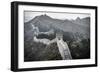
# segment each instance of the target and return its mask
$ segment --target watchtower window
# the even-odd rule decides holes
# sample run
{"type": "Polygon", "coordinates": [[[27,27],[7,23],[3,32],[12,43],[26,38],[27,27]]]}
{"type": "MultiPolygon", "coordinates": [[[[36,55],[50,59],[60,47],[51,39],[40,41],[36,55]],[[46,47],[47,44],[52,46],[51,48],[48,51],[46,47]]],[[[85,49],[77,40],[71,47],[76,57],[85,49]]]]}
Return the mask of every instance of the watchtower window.
{"type": "Polygon", "coordinates": [[[58,36],[58,40],[61,40],[60,36],[59,38],[58,36]]]}

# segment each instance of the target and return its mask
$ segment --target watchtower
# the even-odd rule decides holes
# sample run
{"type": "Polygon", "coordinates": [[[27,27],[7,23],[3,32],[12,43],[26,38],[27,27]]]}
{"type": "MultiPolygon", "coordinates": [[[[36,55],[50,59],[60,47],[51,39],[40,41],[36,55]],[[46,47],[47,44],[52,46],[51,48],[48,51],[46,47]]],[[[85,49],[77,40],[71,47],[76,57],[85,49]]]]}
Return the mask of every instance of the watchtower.
{"type": "Polygon", "coordinates": [[[56,32],[56,37],[58,40],[62,40],[63,38],[63,34],[59,32],[57,34],[56,32]]]}

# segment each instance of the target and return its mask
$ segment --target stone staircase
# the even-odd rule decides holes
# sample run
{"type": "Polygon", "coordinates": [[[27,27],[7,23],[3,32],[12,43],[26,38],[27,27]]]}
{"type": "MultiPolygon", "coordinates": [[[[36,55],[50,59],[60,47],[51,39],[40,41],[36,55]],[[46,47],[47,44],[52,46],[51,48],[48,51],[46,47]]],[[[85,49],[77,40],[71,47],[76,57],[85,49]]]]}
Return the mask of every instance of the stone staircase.
{"type": "Polygon", "coordinates": [[[63,60],[68,60],[72,59],[72,57],[68,46],[67,43],[62,40],[57,40],[57,42],[58,48],[63,60]]]}

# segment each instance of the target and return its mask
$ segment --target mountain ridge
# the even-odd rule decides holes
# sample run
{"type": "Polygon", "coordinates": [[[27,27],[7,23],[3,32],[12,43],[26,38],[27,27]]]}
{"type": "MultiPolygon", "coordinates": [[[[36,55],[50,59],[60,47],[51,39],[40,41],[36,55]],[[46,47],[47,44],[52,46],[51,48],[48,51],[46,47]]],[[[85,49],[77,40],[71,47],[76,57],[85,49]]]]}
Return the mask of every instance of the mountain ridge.
{"type": "Polygon", "coordinates": [[[33,25],[37,27],[38,27],[39,30],[43,32],[49,31],[49,30],[53,29],[59,32],[59,31],[68,32],[75,34],[75,33],[84,34],[86,38],[87,36],[89,39],[90,33],[89,35],[90,31],[89,32],[90,28],[89,26],[90,24],[89,19],[90,21],[90,17],[82,18],[81,20],[78,16],[78,19],[72,21],[67,19],[65,20],[55,19],[47,15],[40,15],[33,18],[33,19],[28,22],[25,23],[25,25],[29,25],[31,28],[31,25],[33,25]],[[88,24],[85,24],[86,23],[88,24]]]}

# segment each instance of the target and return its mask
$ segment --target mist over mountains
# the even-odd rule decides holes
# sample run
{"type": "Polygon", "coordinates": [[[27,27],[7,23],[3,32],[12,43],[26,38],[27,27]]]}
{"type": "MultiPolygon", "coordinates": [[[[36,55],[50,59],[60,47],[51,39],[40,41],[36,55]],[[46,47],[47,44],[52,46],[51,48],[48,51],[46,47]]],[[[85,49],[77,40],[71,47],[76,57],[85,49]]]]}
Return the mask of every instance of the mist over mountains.
{"type": "Polygon", "coordinates": [[[76,20],[70,20],[66,19],[66,20],[55,19],[50,17],[51,16],[45,15],[39,15],[41,16],[37,16],[28,22],[25,23],[25,25],[27,28],[25,30],[27,30],[28,26],[29,28],[30,26],[29,30],[32,29],[31,25],[33,25],[37,27],[38,27],[39,30],[43,32],[49,31],[50,29],[54,29],[54,30],[59,32],[60,31],[65,32],[69,32],[73,34],[79,33],[77,34],[81,35],[79,34],[84,35],[84,38],[89,38],[90,34],[89,35],[90,31],[90,26],[89,28],[90,24],[90,17],[82,18],[81,20],[78,16],[76,20]]]}

